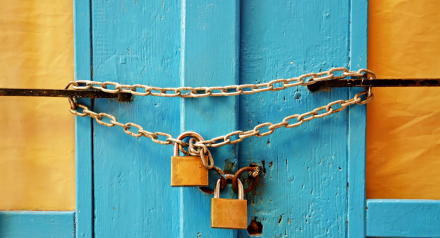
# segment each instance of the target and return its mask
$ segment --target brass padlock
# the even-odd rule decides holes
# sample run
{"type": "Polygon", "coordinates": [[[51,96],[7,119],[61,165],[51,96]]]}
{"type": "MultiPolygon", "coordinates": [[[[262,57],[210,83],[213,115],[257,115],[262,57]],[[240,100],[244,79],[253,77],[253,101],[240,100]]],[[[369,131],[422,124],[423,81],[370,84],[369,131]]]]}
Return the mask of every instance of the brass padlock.
{"type": "MultiPolygon", "coordinates": [[[[247,229],[247,202],[244,198],[243,190],[243,186],[240,180],[237,178],[238,188],[238,199],[225,199],[219,198],[220,190],[220,186],[221,180],[219,179],[216,184],[214,194],[214,198],[212,198],[211,211],[211,228],[236,229],[247,229]]],[[[224,177],[227,179],[232,179],[234,175],[228,174],[224,177]]]]}
{"type": "MultiPolygon", "coordinates": [[[[208,169],[205,168],[201,159],[200,156],[179,156],[179,144],[175,142],[174,149],[174,154],[171,158],[171,187],[191,187],[195,186],[200,187],[204,187],[208,186],[208,169]]],[[[189,131],[190,132],[185,132],[177,137],[178,140],[181,140],[187,137],[195,137],[198,141],[202,141],[203,137],[198,133],[189,131]]]]}

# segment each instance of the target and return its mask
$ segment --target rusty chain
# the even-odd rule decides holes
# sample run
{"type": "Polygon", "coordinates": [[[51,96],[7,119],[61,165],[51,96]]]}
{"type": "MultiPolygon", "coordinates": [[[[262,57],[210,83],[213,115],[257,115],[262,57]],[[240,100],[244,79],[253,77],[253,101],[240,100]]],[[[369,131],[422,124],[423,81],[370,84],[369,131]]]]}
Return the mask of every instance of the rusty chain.
{"type": "MultiPolygon", "coordinates": [[[[242,94],[251,94],[259,92],[272,91],[277,91],[294,86],[303,86],[310,85],[319,81],[334,79],[342,79],[348,77],[360,77],[370,79],[375,79],[374,73],[366,69],[361,69],[357,71],[350,71],[345,68],[333,68],[331,70],[319,73],[313,73],[305,74],[297,78],[273,80],[267,83],[238,85],[219,87],[202,87],[194,88],[190,87],[166,88],[153,87],[142,85],[124,85],[112,82],[78,81],[69,82],[65,89],[73,85],[75,89],[99,89],[105,92],[114,93],[120,92],[143,96],[150,95],[154,96],[177,97],[189,97],[224,96],[234,96],[242,94]],[[145,88],[145,93],[136,92],[136,88],[145,88]],[[281,82],[283,86],[276,88],[273,85],[281,82]],[[190,93],[185,94],[181,94],[182,90],[190,90],[190,93]],[[335,76],[334,72],[342,72],[342,76],[335,76]],[[114,85],[115,89],[107,89],[107,85],[114,85]],[[226,92],[231,89],[237,89],[234,93],[226,92]],[[212,93],[213,90],[221,90],[221,93],[212,93]],[[205,90],[205,94],[199,94],[196,92],[205,90]],[[167,94],[166,91],[174,91],[174,94],[167,94]],[[79,83],[85,83],[87,86],[79,86],[79,83]],[[150,90],[157,90],[161,93],[155,93],[150,90]],[[242,90],[245,88],[252,88],[252,90],[242,90]],[[101,85],[97,88],[95,85],[101,85]],[[289,84],[295,81],[296,83],[289,84]]],[[[276,129],[284,127],[289,128],[297,127],[308,121],[318,118],[322,118],[335,113],[342,111],[348,106],[355,104],[363,105],[373,100],[374,96],[370,87],[365,91],[356,94],[353,98],[346,100],[337,100],[302,114],[295,114],[285,117],[281,122],[274,124],[270,122],[262,123],[247,131],[238,130],[225,135],[208,140],[192,142],[189,153],[193,155],[199,155],[204,162],[208,150],[207,147],[217,147],[229,144],[235,144],[240,142],[247,138],[255,136],[260,137],[266,136],[272,134],[276,129]],[[262,133],[259,129],[266,128],[268,131],[262,133]],[[361,98],[362,94],[367,96],[363,101],[361,98]],[[293,123],[289,121],[293,119],[297,120],[293,123]],[[340,106],[335,110],[333,106],[340,106]],[[235,140],[230,137],[237,136],[235,140]]],[[[143,136],[149,138],[156,143],[166,145],[178,143],[181,150],[183,146],[189,146],[187,142],[173,138],[170,134],[162,132],[151,132],[144,130],[142,126],[131,122],[125,123],[121,123],[112,115],[105,113],[97,113],[90,110],[87,106],[75,102],[73,98],[68,98],[71,109],[70,112],[78,116],[83,117],[88,116],[95,119],[97,123],[109,127],[118,126],[124,129],[124,132],[131,136],[138,137],[143,136]],[[129,131],[133,127],[138,128],[137,132],[129,131]],[[110,122],[104,122],[102,118],[109,118],[110,122]],[[83,109],[81,112],[77,110],[78,107],[83,109]],[[165,137],[161,140],[158,136],[165,137]]],[[[211,169],[214,164],[210,164],[211,169]]]]}
{"type": "MultiPolygon", "coordinates": [[[[231,176],[233,191],[236,193],[238,193],[237,179],[243,172],[247,171],[251,171],[251,173],[249,173],[249,177],[252,178],[252,184],[247,188],[243,190],[243,193],[248,193],[254,189],[257,185],[259,181],[259,177],[261,173],[262,168],[261,167],[256,165],[257,164],[251,164],[250,166],[246,167],[244,167],[239,170],[234,174],[225,174],[219,167],[215,166],[208,170],[212,170],[216,172],[219,176],[221,180],[220,187],[220,191],[223,191],[227,184],[225,177],[229,176],[230,178],[231,176]]],[[[214,194],[214,189],[210,189],[206,187],[198,187],[201,192],[208,194],[214,194]]]]}
{"type": "Polygon", "coordinates": [[[152,96],[171,97],[194,98],[198,98],[212,96],[230,96],[245,95],[269,91],[278,91],[297,86],[305,86],[313,84],[320,81],[338,79],[343,79],[349,77],[363,77],[367,74],[375,75],[374,73],[366,69],[361,69],[357,71],[349,71],[347,68],[339,67],[318,73],[308,73],[295,78],[283,79],[277,79],[264,83],[223,86],[207,87],[168,87],[164,88],[138,84],[130,85],[120,84],[116,82],[103,82],[84,80],[72,81],[67,85],[66,89],[73,85],[73,89],[94,89],[103,91],[107,93],[128,93],[139,96],[152,96]],[[113,86],[115,89],[109,89],[108,86],[113,86]],[[338,73],[341,74],[340,76],[334,75],[338,73]],[[85,84],[85,86],[81,86],[78,84],[85,84]],[[277,87],[280,83],[282,85],[277,87]]]}

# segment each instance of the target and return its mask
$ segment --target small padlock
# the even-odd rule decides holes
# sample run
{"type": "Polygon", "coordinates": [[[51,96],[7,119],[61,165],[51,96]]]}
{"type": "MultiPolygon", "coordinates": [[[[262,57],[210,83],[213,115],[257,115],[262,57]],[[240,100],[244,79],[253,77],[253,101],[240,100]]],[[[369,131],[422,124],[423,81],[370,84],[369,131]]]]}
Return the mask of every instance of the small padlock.
{"type": "MultiPolygon", "coordinates": [[[[214,198],[212,198],[211,211],[211,228],[236,229],[247,229],[247,202],[244,198],[243,190],[243,186],[240,180],[237,178],[238,188],[238,199],[225,199],[219,198],[220,190],[220,186],[221,180],[219,179],[216,184],[214,194],[214,198]]],[[[232,179],[233,175],[229,174],[225,175],[225,179],[232,179]]]]}
{"type": "MultiPolygon", "coordinates": [[[[174,154],[171,158],[171,187],[191,187],[195,186],[200,187],[204,187],[208,186],[208,169],[205,168],[201,159],[200,156],[179,156],[179,144],[175,142],[174,149],[174,154]]],[[[203,137],[199,133],[188,131],[190,132],[185,132],[178,136],[177,139],[181,140],[189,136],[194,137],[199,141],[203,141],[203,137]]]]}

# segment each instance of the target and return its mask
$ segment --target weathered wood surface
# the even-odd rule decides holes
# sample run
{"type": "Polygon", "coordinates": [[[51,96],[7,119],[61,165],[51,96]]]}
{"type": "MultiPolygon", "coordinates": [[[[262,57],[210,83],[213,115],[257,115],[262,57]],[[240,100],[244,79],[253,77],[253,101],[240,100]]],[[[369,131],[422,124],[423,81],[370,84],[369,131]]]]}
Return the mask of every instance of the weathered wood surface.
{"type": "MultiPolygon", "coordinates": [[[[145,1],[110,1],[98,0],[92,2],[93,79],[99,81],[115,81],[128,84],[138,83],[161,86],[208,86],[264,82],[277,78],[287,78],[310,72],[317,72],[334,67],[349,67],[351,57],[357,57],[355,68],[364,66],[366,33],[361,36],[356,47],[350,40],[351,33],[358,23],[365,30],[365,20],[357,21],[350,15],[352,3],[345,1],[317,2],[280,0],[276,5],[269,1],[237,1],[145,1]]],[[[259,163],[265,170],[256,191],[246,195],[249,202],[248,217],[263,223],[263,237],[339,237],[348,235],[347,227],[349,196],[347,184],[350,180],[362,186],[364,175],[349,176],[348,169],[362,170],[365,138],[356,139],[351,133],[354,127],[358,133],[365,130],[365,109],[355,109],[305,123],[300,128],[280,129],[268,137],[247,139],[238,145],[213,150],[215,161],[222,169],[234,171],[253,162],[259,163]],[[360,142],[353,150],[349,150],[348,144],[360,142]]],[[[156,144],[145,138],[133,138],[124,133],[121,128],[107,128],[93,122],[94,195],[94,233],[96,237],[249,237],[247,231],[214,230],[210,228],[210,196],[202,194],[193,188],[170,188],[170,158],[173,148],[156,144]]],[[[348,98],[351,94],[348,89],[334,89],[330,92],[310,93],[304,86],[281,91],[231,97],[192,99],[149,97],[136,97],[132,103],[120,103],[115,100],[97,99],[94,110],[114,115],[122,122],[136,122],[147,130],[166,132],[176,136],[183,130],[196,130],[208,139],[225,134],[236,129],[247,130],[260,123],[281,121],[287,115],[306,112],[335,100],[348,98]]],[[[355,199],[364,199],[362,187],[352,193],[351,209],[361,216],[363,211],[359,207],[364,202],[355,199]]],[[[234,197],[229,189],[222,197],[234,197]]]]}
{"type": "MultiPolygon", "coordinates": [[[[179,198],[181,189],[170,187],[170,160],[172,153],[172,146],[159,145],[144,137],[140,138],[131,137],[118,127],[110,128],[104,127],[94,122],[93,140],[94,174],[94,214],[95,218],[94,231],[95,237],[178,237],[182,221],[179,209],[181,202],[179,198]]],[[[93,79],[97,81],[116,81],[126,84],[141,84],[165,86],[178,86],[182,83],[179,76],[181,29],[180,19],[181,5],[179,1],[116,1],[98,0],[92,2],[93,79]]],[[[177,136],[180,131],[180,108],[182,103],[180,98],[147,97],[135,97],[132,103],[120,103],[115,100],[99,99],[95,100],[95,111],[112,114],[121,122],[135,122],[150,131],[161,131],[177,136]]]]}
{"type": "Polygon", "coordinates": [[[60,212],[32,211],[0,211],[0,237],[5,238],[71,238],[75,237],[75,212],[72,211],[60,212]]]}
{"type": "Polygon", "coordinates": [[[436,200],[416,200],[370,199],[367,202],[367,236],[374,237],[440,237],[440,201],[436,200]]]}
{"type": "MultiPolygon", "coordinates": [[[[255,193],[248,194],[249,206],[249,219],[255,219],[263,224],[263,236],[274,237],[339,237],[347,235],[347,203],[348,143],[349,137],[348,110],[325,118],[314,120],[294,129],[281,129],[266,137],[246,140],[240,144],[239,157],[239,167],[246,166],[253,161],[263,165],[265,170],[255,193]]],[[[309,72],[317,72],[334,67],[348,67],[350,60],[350,1],[278,1],[276,5],[269,1],[243,1],[241,7],[240,84],[268,81],[277,78],[287,78],[309,72]]],[[[334,89],[330,92],[311,93],[304,86],[276,92],[269,92],[240,97],[240,129],[248,129],[265,122],[278,122],[288,115],[307,112],[317,107],[338,99],[347,99],[349,95],[348,89],[334,89]]],[[[240,231],[238,237],[248,237],[247,231],[240,231]]]]}
{"type": "MultiPolygon", "coordinates": [[[[228,0],[224,1],[210,0],[194,0],[192,1],[182,1],[181,12],[181,62],[180,67],[182,86],[218,86],[235,85],[239,83],[239,0],[228,0]]],[[[229,133],[238,129],[238,97],[196,98],[182,100],[180,115],[181,120],[180,128],[181,132],[190,130],[199,132],[206,139],[212,138],[229,133]]],[[[211,228],[211,203],[212,195],[204,195],[196,188],[180,188],[180,236],[185,237],[233,237],[233,232],[229,230],[211,228]]],[[[215,165],[223,169],[227,168],[231,169],[237,162],[237,155],[238,145],[228,145],[211,150],[215,161],[215,165]]],[[[210,176],[210,186],[214,187],[216,180],[219,176],[210,176]]],[[[229,188],[224,192],[234,197],[234,192],[229,188]]]]}

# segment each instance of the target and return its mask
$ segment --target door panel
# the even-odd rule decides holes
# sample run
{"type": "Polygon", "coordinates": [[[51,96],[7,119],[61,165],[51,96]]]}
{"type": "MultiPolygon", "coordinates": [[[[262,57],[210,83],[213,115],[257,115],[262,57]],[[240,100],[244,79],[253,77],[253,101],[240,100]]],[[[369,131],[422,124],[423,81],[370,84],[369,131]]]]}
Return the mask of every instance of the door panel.
{"type": "MultiPolygon", "coordinates": [[[[276,5],[268,1],[210,1],[112,1],[96,0],[91,3],[93,81],[115,81],[126,84],[144,84],[163,87],[190,86],[217,86],[263,82],[278,78],[290,78],[306,73],[323,71],[335,67],[348,67],[350,62],[351,34],[350,18],[351,6],[349,1],[312,2],[308,1],[278,1],[276,5]]],[[[212,150],[216,165],[227,171],[234,171],[255,161],[265,169],[257,189],[247,195],[249,220],[261,221],[264,237],[338,237],[348,232],[347,223],[348,211],[349,109],[337,114],[304,123],[300,128],[280,129],[268,137],[245,139],[242,143],[212,150]]],[[[213,196],[200,193],[196,188],[170,188],[170,165],[171,147],[156,144],[148,139],[130,137],[120,127],[107,128],[93,122],[93,179],[94,235],[100,237],[249,237],[248,231],[210,229],[210,201],[213,196]]],[[[312,94],[304,86],[281,91],[231,97],[216,97],[193,99],[135,96],[133,102],[123,103],[107,99],[96,99],[93,110],[114,115],[121,123],[132,122],[140,124],[145,130],[167,132],[175,137],[181,132],[189,130],[199,131],[207,140],[239,129],[246,130],[265,122],[279,123],[286,116],[305,112],[339,99],[347,99],[351,93],[346,89],[335,89],[312,94]]],[[[226,189],[222,197],[236,197],[231,189],[226,189]]],[[[217,177],[210,177],[211,187],[217,177]]],[[[365,129],[362,116],[360,126],[365,129]]]]}
{"type": "MultiPolygon", "coordinates": [[[[94,231],[96,237],[177,237],[180,229],[179,209],[180,205],[179,189],[170,188],[170,158],[172,150],[169,146],[158,145],[144,137],[138,138],[127,135],[120,127],[106,128],[94,122],[93,126],[94,190],[94,208],[95,222],[94,231]]],[[[126,84],[145,84],[163,87],[180,85],[179,75],[180,49],[180,3],[176,1],[114,1],[98,0],[92,1],[93,79],[97,81],[115,81],[126,84]]],[[[113,115],[122,123],[133,122],[141,125],[148,131],[159,131],[178,136],[180,129],[180,98],[148,97],[135,97],[134,102],[120,103],[115,100],[102,99],[96,100],[94,109],[99,112],[106,112],[113,115]]]]}
{"type": "MultiPolygon", "coordinates": [[[[252,138],[241,143],[239,153],[239,167],[247,166],[252,162],[256,162],[264,166],[264,172],[256,191],[247,195],[249,202],[249,217],[263,224],[263,234],[269,237],[339,237],[347,232],[347,176],[348,110],[328,117],[304,123],[298,128],[276,130],[273,134],[262,138],[252,138]]],[[[269,81],[278,78],[288,78],[306,73],[323,71],[333,67],[347,67],[349,63],[349,17],[350,7],[348,1],[315,2],[307,1],[280,1],[276,4],[266,1],[243,1],[241,8],[240,83],[243,84],[269,81]]],[[[240,97],[240,128],[248,129],[265,122],[277,123],[288,115],[304,113],[335,100],[348,98],[348,89],[333,89],[329,92],[310,93],[306,87],[294,87],[289,89],[276,92],[270,92],[240,97]]],[[[247,231],[240,231],[239,237],[248,237],[247,231]]]]}
{"type": "MultiPolygon", "coordinates": [[[[198,0],[196,1],[182,1],[182,8],[181,23],[182,27],[181,44],[181,62],[180,66],[182,86],[198,87],[203,86],[222,86],[238,84],[239,76],[239,0],[218,1],[214,0],[198,0]]],[[[206,139],[208,139],[227,134],[238,129],[238,97],[208,97],[206,98],[190,98],[182,100],[181,119],[180,131],[197,131],[206,139]]],[[[181,221],[180,234],[183,237],[233,237],[233,231],[222,229],[214,229],[210,228],[211,203],[212,195],[203,194],[196,188],[179,188],[181,201],[180,214],[181,221]]],[[[226,145],[218,148],[210,149],[215,161],[215,165],[225,170],[234,170],[237,163],[237,157],[238,145],[226,145]]],[[[228,197],[236,196],[232,190],[222,192],[222,197],[228,197]]],[[[210,177],[210,186],[214,187],[218,175],[210,177]]]]}

